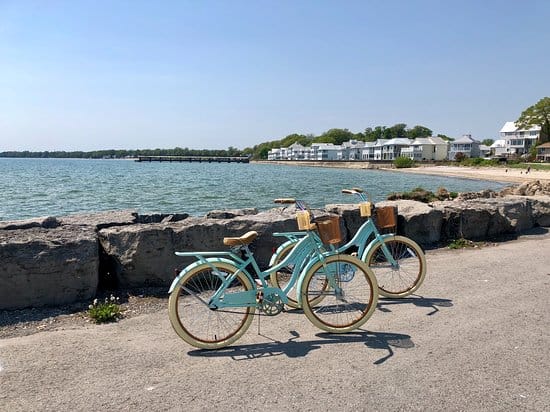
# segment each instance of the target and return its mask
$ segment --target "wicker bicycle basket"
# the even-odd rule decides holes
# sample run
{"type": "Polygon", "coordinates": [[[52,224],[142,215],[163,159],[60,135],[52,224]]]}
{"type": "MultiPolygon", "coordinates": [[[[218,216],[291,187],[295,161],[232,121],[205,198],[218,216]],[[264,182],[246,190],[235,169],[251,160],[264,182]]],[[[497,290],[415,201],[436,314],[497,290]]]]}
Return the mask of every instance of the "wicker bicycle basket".
{"type": "Polygon", "coordinates": [[[376,215],[376,224],[379,229],[392,229],[396,228],[397,224],[397,208],[393,206],[386,206],[384,207],[377,207],[375,211],[376,215]]]}
{"type": "Polygon", "coordinates": [[[369,217],[371,216],[372,204],[370,201],[365,201],[367,202],[362,202],[359,204],[360,216],[363,217],[369,217]]]}
{"type": "Polygon", "coordinates": [[[341,242],[342,238],[340,228],[340,220],[339,216],[326,216],[315,219],[317,230],[321,239],[324,244],[337,244],[341,242]]]}
{"type": "Polygon", "coordinates": [[[296,212],[296,218],[298,225],[298,229],[301,230],[310,230],[311,228],[310,217],[310,213],[306,210],[301,210],[296,212]]]}

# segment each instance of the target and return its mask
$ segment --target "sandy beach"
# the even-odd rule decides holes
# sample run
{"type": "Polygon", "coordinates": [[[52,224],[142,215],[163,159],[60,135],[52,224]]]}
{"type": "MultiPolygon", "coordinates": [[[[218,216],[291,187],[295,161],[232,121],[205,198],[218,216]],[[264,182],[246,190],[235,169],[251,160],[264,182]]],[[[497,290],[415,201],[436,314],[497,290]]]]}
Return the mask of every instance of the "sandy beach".
{"type": "Polygon", "coordinates": [[[298,166],[321,167],[367,169],[373,167],[378,170],[383,170],[392,172],[424,174],[473,179],[494,181],[512,183],[520,183],[537,180],[550,182],[550,170],[532,170],[526,174],[526,169],[518,168],[495,167],[479,166],[481,167],[451,166],[446,165],[436,166],[431,165],[397,169],[391,163],[387,163],[383,166],[374,164],[369,166],[368,162],[348,162],[344,161],[340,162],[302,161],[254,161],[251,163],[266,164],[278,164],[298,166]]]}
{"type": "Polygon", "coordinates": [[[501,182],[520,183],[527,181],[532,181],[536,180],[545,181],[550,181],[550,171],[532,170],[527,174],[525,169],[520,169],[496,167],[473,167],[451,166],[420,166],[422,167],[395,169],[393,168],[382,169],[388,171],[410,173],[435,175],[475,179],[488,180],[501,182]]]}

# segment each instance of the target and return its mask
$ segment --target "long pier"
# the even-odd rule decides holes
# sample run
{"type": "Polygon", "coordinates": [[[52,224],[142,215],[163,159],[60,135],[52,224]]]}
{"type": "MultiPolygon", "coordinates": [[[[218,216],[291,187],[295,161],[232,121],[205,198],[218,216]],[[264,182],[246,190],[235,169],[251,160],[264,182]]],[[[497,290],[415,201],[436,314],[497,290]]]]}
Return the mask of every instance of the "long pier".
{"type": "Polygon", "coordinates": [[[139,155],[135,160],[137,162],[188,162],[211,163],[215,162],[220,163],[249,163],[249,157],[243,156],[222,157],[214,156],[143,156],[139,155]]]}

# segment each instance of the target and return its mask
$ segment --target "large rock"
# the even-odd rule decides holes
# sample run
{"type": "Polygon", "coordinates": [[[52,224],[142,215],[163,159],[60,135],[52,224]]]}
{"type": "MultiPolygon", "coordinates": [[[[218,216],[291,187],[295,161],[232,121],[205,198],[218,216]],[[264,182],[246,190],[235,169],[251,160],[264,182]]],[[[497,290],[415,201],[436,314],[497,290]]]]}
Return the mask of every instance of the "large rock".
{"type": "Polygon", "coordinates": [[[446,201],[433,203],[434,208],[443,213],[443,223],[441,231],[442,239],[450,240],[460,238],[479,240],[493,238],[507,234],[518,233],[533,227],[535,223],[532,216],[531,204],[528,199],[519,197],[505,197],[499,198],[474,199],[467,201],[446,201]]]}
{"type": "Polygon", "coordinates": [[[31,219],[20,220],[12,221],[4,221],[0,222],[0,230],[16,230],[36,228],[40,228],[49,229],[58,227],[62,224],[58,218],[51,216],[44,216],[31,219]]]}
{"type": "Polygon", "coordinates": [[[274,232],[297,231],[294,213],[277,209],[253,215],[238,216],[232,219],[206,218],[192,217],[176,223],[142,224],[104,229],[98,233],[100,243],[104,251],[112,260],[112,266],[120,287],[167,286],[173,279],[176,272],[195,259],[175,256],[176,251],[194,252],[199,251],[229,251],[228,247],[223,245],[223,237],[240,236],[251,230],[257,231],[260,237],[250,246],[261,268],[266,268],[273,251],[284,239],[272,236],[274,232]]]}
{"type": "Polygon", "coordinates": [[[440,235],[443,222],[443,213],[430,205],[420,202],[409,200],[400,200],[396,201],[384,201],[377,204],[376,207],[391,206],[396,206],[398,211],[398,225],[397,232],[416,241],[417,243],[425,245],[436,243],[440,241],[440,235]]]}
{"type": "Polygon", "coordinates": [[[538,196],[532,196],[526,197],[531,206],[532,212],[532,217],[534,221],[535,225],[546,227],[550,226],[550,195],[540,195],[538,196]]]}
{"type": "Polygon", "coordinates": [[[89,299],[95,295],[98,283],[98,270],[99,262],[96,236],[94,228],[68,225],[49,229],[34,227],[26,229],[0,230],[0,298],[0,310],[49,305],[59,305],[89,299]]]}

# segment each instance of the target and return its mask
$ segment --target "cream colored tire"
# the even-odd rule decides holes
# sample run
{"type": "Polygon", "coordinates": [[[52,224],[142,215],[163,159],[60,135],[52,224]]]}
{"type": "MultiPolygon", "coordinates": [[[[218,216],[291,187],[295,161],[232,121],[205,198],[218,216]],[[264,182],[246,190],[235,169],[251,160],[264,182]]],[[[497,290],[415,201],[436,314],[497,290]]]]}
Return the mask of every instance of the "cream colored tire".
{"type": "MultiPolygon", "coordinates": [[[[207,302],[219,287],[221,283],[220,278],[213,273],[210,264],[201,264],[182,277],[169,297],[169,318],[172,326],[177,334],[190,345],[203,349],[218,349],[229,345],[236,341],[246,332],[252,321],[255,307],[247,307],[212,309],[208,307],[207,302]]],[[[237,276],[235,280],[225,293],[240,292],[253,289],[253,285],[248,277],[241,272],[237,276]]],[[[217,262],[212,264],[219,271],[230,274],[237,271],[237,267],[231,264],[223,262],[217,262]]]]}
{"type": "Polygon", "coordinates": [[[328,257],[322,262],[315,263],[305,275],[303,280],[301,294],[304,313],[309,320],[316,326],[328,332],[339,333],[349,332],[362,326],[372,315],[375,311],[378,299],[378,289],[375,276],[366,264],[359,259],[350,255],[341,254],[328,257]],[[317,278],[327,277],[327,272],[336,281],[339,291],[335,290],[326,279],[324,283],[329,286],[324,288],[316,285],[323,284],[322,279],[317,278]]]}
{"type": "Polygon", "coordinates": [[[400,266],[397,268],[392,268],[383,253],[381,244],[378,244],[369,251],[363,259],[373,271],[378,283],[379,294],[385,297],[392,298],[402,298],[410,295],[416,291],[423,283],[426,273],[426,261],[425,256],[420,246],[416,242],[406,237],[397,235],[384,238],[384,243],[388,248],[393,257],[400,266]]]}

